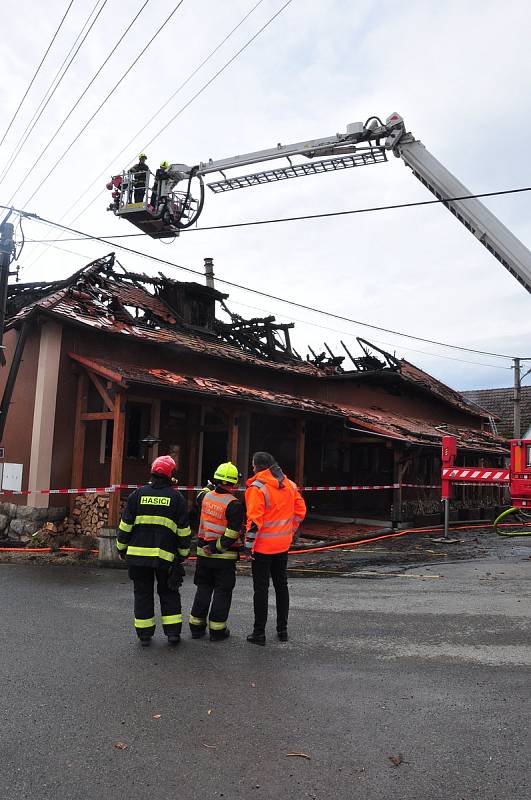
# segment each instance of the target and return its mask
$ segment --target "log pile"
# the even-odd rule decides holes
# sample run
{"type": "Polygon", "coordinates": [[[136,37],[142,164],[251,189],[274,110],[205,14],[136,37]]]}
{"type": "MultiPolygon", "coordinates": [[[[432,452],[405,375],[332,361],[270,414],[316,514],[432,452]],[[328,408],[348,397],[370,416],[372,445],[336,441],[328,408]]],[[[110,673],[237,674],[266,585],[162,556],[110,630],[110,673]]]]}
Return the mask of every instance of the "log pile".
{"type": "Polygon", "coordinates": [[[108,496],[100,495],[79,495],[77,497],[70,517],[66,518],[64,525],[64,530],[65,534],[84,535],[97,538],[101,529],[107,525],[108,515],[109,500],[108,496]]]}
{"type": "Polygon", "coordinates": [[[109,498],[103,495],[78,495],[75,500],[71,515],[59,521],[45,522],[32,538],[34,546],[38,537],[38,544],[44,546],[66,546],[77,543],[83,539],[83,546],[94,546],[94,541],[99,535],[101,529],[107,525],[108,516],[109,498]]]}

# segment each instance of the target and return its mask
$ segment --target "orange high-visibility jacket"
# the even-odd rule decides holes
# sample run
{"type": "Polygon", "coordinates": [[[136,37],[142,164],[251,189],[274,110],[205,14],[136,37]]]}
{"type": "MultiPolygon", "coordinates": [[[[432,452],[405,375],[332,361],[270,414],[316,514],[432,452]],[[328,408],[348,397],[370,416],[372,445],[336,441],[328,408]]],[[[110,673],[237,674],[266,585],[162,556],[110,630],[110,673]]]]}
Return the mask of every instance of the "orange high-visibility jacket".
{"type": "Polygon", "coordinates": [[[198,543],[197,556],[203,556],[207,555],[199,548],[206,542],[216,542],[216,553],[211,553],[209,557],[229,559],[237,559],[239,548],[238,540],[240,535],[240,531],[231,529],[227,519],[227,507],[234,502],[241,507],[241,503],[231,494],[214,491],[207,491],[202,500],[200,522],[198,532],[198,543]]]}
{"type": "Polygon", "coordinates": [[[295,483],[286,477],[278,467],[257,472],[248,482],[245,497],[247,513],[247,544],[252,546],[253,553],[273,554],[288,551],[294,535],[306,514],[306,505],[295,483]]]}

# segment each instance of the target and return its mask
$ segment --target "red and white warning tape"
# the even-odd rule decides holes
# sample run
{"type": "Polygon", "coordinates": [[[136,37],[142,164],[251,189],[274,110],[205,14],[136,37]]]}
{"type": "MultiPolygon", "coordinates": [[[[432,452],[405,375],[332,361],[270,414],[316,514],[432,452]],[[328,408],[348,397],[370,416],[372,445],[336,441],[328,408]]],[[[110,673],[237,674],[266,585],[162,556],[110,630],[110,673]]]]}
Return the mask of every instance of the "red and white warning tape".
{"type": "MultiPolygon", "coordinates": [[[[11,490],[1,490],[0,495],[9,496],[24,496],[35,494],[55,495],[108,494],[123,490],[133,490],[140,487],[144,484],[116,484],[105,487],[92,487],[70,488],[23,490],[19,491],[11,490]]],[[[351,485],[321,486],[315,485],[302,487],[302,491],[354,491],[395,490],[401,488],[439,489],[440,485],[394,483],[381,485],[351,485]]],[[[179,491],[199,491],[205,487],[199,486],[177,486],[179,491]]]]}

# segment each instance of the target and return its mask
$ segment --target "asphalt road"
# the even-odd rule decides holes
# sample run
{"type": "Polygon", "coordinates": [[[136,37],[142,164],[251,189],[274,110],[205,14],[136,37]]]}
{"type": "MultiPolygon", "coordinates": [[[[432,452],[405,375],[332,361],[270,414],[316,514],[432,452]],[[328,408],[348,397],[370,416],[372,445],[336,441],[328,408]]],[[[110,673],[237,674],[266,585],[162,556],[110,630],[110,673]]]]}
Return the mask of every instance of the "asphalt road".
{"type": "MultiPolygon", "coordinates": [[[[139,649],[131,629],[132,588],[124,571],[77,567],[0,564],[0,600],[2,609],[0,798],[8,800],[132,800],[245,799],[320,800],[356,798],[526,800],[531,794],[529,717],[531,692],[530,573],[529,547],[509,545],[506,557],[414,568],[397,577],[292,579],[291,641],[283,646],[271,636],[265,649],[245,643],[251,615],[251,584],[247,576],[238,579],[231,619],[232,639],[221,643],[185,639],[177,649],[168,648],[159,629],[154,647],[139,649]],[[305,753],[310,759],[286,754],[305,753]]],[[[189,610],[193,587],[189,576],[183,591],[184,609],[189,610]]]]}

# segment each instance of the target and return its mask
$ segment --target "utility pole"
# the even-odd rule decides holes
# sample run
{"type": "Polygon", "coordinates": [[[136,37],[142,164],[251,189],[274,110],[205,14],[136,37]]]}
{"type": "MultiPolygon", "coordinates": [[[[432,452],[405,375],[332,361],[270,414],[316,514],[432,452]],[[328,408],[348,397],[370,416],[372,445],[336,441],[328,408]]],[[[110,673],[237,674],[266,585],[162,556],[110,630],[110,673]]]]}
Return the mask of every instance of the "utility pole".
{"type": "Polygon", "coordinates": [[[9,274],[9,267],[14,255],[14,226],[7,221],[11,213],[10,211],[0,226],[0,359],[5,366],[5,359],[3,355],[3,339],[7,300],[9,274]]]}
{"type": "Polygon", "coordinates": [[[521,359],[516,356],[513,360],[514,378],[513,401],[513,439],[520,439],[521,433],[521,359]]]}

